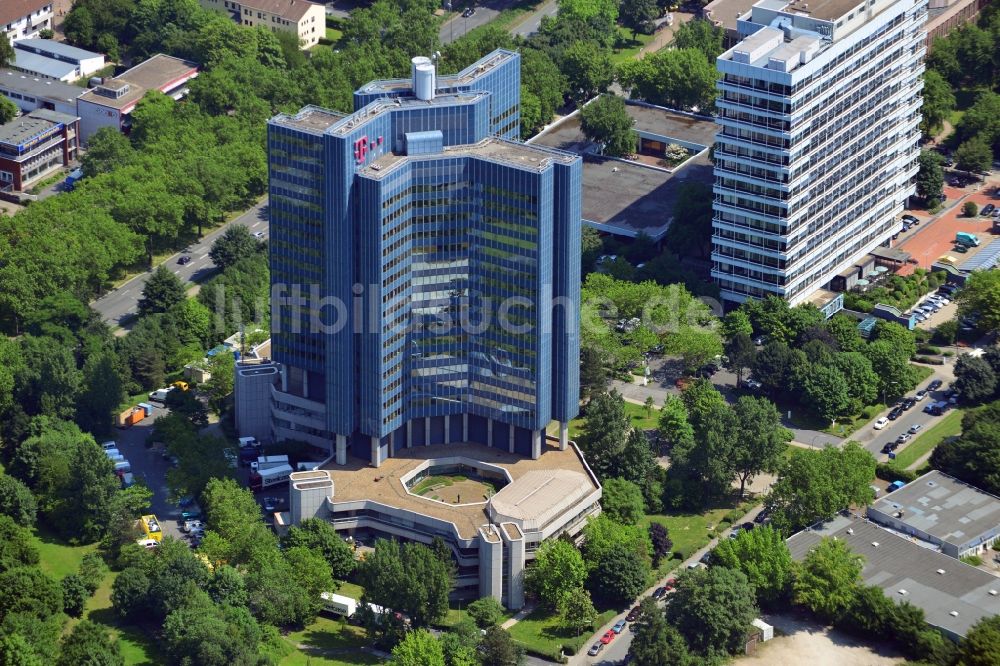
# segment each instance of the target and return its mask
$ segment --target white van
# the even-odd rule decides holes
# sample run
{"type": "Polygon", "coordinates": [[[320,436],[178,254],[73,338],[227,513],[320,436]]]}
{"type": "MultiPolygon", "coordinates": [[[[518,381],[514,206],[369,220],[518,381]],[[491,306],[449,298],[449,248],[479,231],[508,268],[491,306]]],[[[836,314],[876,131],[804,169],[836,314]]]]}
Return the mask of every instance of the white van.
{"type": "Polygon", "coordinates": [[[122,455],[119,449],[115,448],[104,449],[105,454],[110,457],[122,455]]]}
{"type": "Polygon", "coordinates": [[[114,462],[114,469],[115,473],[127,473],[132,471],[129,461],[125,460],[114,462]]]}
{"type": "Polygon", "coordinates": [[[125,461],[125,457],[119,453],[113,455],[109,455],[108,458],[114,463],[116,463],[125,461]]]}
{"type": "Polygon", "coordinates": [[[106,450],[113,449],[117,449],[117,443],[114,441],[108,441],[101,444],[102,448],[106,450]]]}
{"type": "Polygon", "coordinates": [[[150,401],[165,402],[167,394],[171,391],[176,387],[171,386],[166,388],[157,389],[149,394],[150,401]]]}

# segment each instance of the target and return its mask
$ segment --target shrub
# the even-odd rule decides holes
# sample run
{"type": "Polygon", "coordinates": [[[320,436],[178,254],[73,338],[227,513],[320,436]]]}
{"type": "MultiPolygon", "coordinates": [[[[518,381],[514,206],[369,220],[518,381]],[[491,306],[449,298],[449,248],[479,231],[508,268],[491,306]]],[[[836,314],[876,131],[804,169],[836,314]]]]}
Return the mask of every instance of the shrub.
{"type": "Polygon", "coordinates": [[[918,352],[922,354],[928,354],[941,355],[941,349],[935,346],[931,345],[920,345],[918,348],[918,352]]]}
{"type": "Polygon", "coordinates": [[[876,468],[875,477],[889,482],[900,480],[907,483],[911,482],[917,478],[917,474],[913,471],[902,469],[887,463],[877,463],[876,468]]]}
{"type": "Polygon", "coordinates": [[[978,212],[978,207],[975,202],[971,201],[967,201],[963,207],[963,213],[968,217],[973,217],[977,216],[978,212]]]}
{"type": "Polygon", "coordinates": [[[961,561],[971,566],[981,566],[983,563],[982,559],[977,555],[970,555],[959,558],[961,561]]]}

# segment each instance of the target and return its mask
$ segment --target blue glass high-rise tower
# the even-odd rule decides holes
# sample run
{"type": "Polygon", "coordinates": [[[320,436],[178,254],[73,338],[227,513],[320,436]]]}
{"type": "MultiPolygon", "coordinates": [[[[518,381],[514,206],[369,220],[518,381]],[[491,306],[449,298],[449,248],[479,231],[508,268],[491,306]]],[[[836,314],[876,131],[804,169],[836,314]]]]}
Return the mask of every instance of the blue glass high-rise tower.
{"type": "Polygon", "coordinates": [[[272,393],[272,428],[275,439],[298,439],[330,450],[343,465],[349,452],[378,464],[400,447],[472,441],[535,457],[539,456],[546,426],[560,421],[565,446],[566,424],[578,412],[581,162],[577,155],[519,143],[520,55],[499,49],[455,76],[437,78],[431,60],[415,57],[410,80],[372,82],[354,93],[356,112],[347,116],[313,107],[273,118],[268,125],[272,307],[272,355],[282,368],[281,384],[272,393]]]}

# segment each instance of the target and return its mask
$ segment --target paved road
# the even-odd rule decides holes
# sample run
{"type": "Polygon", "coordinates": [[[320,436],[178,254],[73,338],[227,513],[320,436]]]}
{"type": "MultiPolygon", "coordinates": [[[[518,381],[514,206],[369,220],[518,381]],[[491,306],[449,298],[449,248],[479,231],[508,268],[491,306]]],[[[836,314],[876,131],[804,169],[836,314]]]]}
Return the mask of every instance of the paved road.
{"type": "MultiPolygon", "coordinates": [[[[680,375],[680,366],[676,359],[660,359],[650,361],[651,375],[647,386],[615,380],[610,383],[628,401],[643,405],[647,397],[652,397],[657,407],[663,404],[668,394],[680,395],[680,391],[676,387],[674,382],[680,375]]],[[[794,441],[804,445],[818,448],[842,444],[842,439],[822,432],[794,427],[787,419],[787,413],[782,414],[783,425],[792,431],[794,441]]],[[[711,377],[712,383],[731,404],[743,393],[736,391],[736,374],[722,368],[711,377]]]]}
{"type": "Polygon", "coordinates": [[[147,448],[145,442],[152,432],[156,419],[169,413],[168,409],[160,407],[159,403],[152,403],[157,406],[152,415],[128,429],[116,429],[114,437],[120,451],[130,463],[135,480],[140,481],[147,485],[153,493],[151,504],[152,512],[160,521],[165,535],[181,538],[182,534],[177,523],[181,510],[174,504],[169,501],[169,492],[164,475],[170,467],[169,462],[161,456],[162,449],[147,448]]]}
{"type": "MultiPolygon", "coordinates": [[[[920,401],[894,421],[890,421],[888,426],[882,430],[874,430],[872,421],[858,429],[851,438],[868,450],[881,462],[888,461],[888,456],[880,451],[887,442],[894,441],[899,435],[905,432],[914,424],[921,424],[924,431],[942,418],[941,416],[932,416],[923,412],[923,408],[933,401],[942,399],[942,393],[954,379],[953,366],[950,362],[943,366],[933,366],[934,370],[933,374],[920,384],[917,389],[925,388],[934,378],[943,381],[942,388],[920,401]]],[[[919,437],[915,437],[895,452],[898,454],[919,437]]],[[[886,416],[890,410],[886,409],[875,418],[886,416]]],[[[913,397],[915,391],[908,394],[913,397]]]]}
{"type": "Polygon", "coordinates": [[[557,0],[547,0],[511,29],[511,33],[516,36],[527,38],[539,30],[542,18],[548,16],[552,17],[556,15],[558,11],[558,4],[557,0]]]}
{"type": "MultiPolygon", "coordinates": [[[[625,618],[627,611],[613,617],[605,626],[599,629],[581,648],[581,653],[570,658],[568,662],[571,666],[580,666],[593,664],[601,666],[611,666],[619,664],[626,658],[633,638],[631,625],[620,634],[596,657],[589,657],[586,652],[600,637],[618,621],[625,618]]],[[[648,596],[668,578],[674,577],[690,565],[697,563],[705,553],[715,547],[720,539],[716,538],[695,553],[687,560],[645,592],[642,597],[648,596]]],[[[748,512],[738,523],[752,521],[760,511],[762,507],[757,507],[748,512]]],[[[726,530],[721,538],[726,538],[731,530],[726,530]]]]}
{"type": "MultiPolygon", "coordinates": [[[[256,205],[228,223],[214,230],[182,252],[173,255],[166,260],[165,265],[169,268],[185,282],[200,282],[212,275],[215,268],[208,254],[214,240],[223,233],[226,228],[233,224],[243,224],[253,232],[262,232],[266,239],[268,232],[267,209],[267,199],[265,198],[256,205]],[[193,261],[183,266],[178,264],[178,258],[183,255],[190,255],[193,261]]],[[[135,312],[146,281],[151,273],[147,272],[138,276],[116,289],[109,292],[90,304],[101,316],[104,321],[113,326],[119,324],[135,312]]]]}
{"type": "MultiPolygon", "coordinates": [[[[481,26],[485,25],[497,17],[502,10],[507,8],[512,4],[512,0],[493,0],[477,6],[474,14],[469,17],[464,17],[459,14],[442,24],[439,33],[439,38],[442,44],[448,44],[460,38],[470,31],[481,26]]],[[[460,12],[467,6],[475,4],[473,0],[453,0],[453,9],[460,12]]]]}

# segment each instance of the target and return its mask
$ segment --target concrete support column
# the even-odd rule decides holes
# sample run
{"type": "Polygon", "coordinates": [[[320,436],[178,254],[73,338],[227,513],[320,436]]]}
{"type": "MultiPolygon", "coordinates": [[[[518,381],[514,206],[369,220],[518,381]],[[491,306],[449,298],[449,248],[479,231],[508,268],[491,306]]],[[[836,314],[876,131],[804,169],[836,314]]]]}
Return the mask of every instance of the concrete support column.
{"type": "Polygon", "coordinates": [[[462,442],[468,442],[469,438],[468,433],[468,423],[469,417],[468,413],[463,413],[462,438],[462,442]]]}
{"type": "Polygon", "coordinates": [[[567,450],[569,438],[568,433],[568,422],[559,422],[559,449],[562,451],[567,450]]]}
{"type": "Polygon", "coordinates": [[[544,435],[543,430],[532,430],[532,444],[531,455],[532,459],[537,459],[540,457],[542,450],[542,439],[544,435]]]}
{"type": "Polygon", "coordinates": [[[337,434],[336,437],[336,463],[339,465],[347,465],[347,439],[345,435],[337,434]]]}
{"type": "Polygon", "coordinates": [[[487,421],[487,441],[486,443],[488,447],[493,445],[493,420],[488,418],[487,421]]]}
{"type": "Polygon", "coordinates": [[[390,433],[389,446],[389,457],[395,457],[395,441],[396,431],[394,431],[390,433]]]}
{"type": "Polygon", "coordinates": [[[450,424],[451,422],[450,415],[446,415],[444,418],[444,441],[447,445],[451,443],[450,432],[450,424]]]}
{"type": "Polygon", "coordinates": [[[423,421],[424,423],[424,445],[428,446],[432,443],[430,442],[431,436],[431,417],[424,417],[423,421]]]}
{"type": "Polygon", "coordinates": [[[371,438],[371,463],[373,467],[379,467],[382,462],[380,443],[379,437],[373,436],[371,438]]]}
{"type": "Polygon", "coordinates": [[[406,448],[410,448],[412,445],[412,421],[408,420],[406,424],[406,448]]]}
{"type": "Polygon", "coordinates": [[[508,440],[508,450],[512,455],[515,451],[515,427],[510,425],[508,431],[509,435],[508,440]]]}

